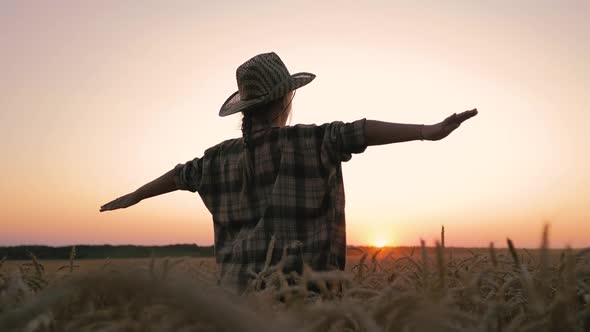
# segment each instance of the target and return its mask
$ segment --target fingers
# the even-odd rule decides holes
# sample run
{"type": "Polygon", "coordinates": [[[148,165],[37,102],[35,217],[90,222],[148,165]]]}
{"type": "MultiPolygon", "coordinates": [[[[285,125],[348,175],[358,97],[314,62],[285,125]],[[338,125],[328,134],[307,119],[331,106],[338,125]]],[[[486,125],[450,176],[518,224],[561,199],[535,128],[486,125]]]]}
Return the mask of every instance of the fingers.
{"type": "Polygon", "coordinates": [[[108,211],[120,208],[120,207],[118,203],[121,199],[122,198],[118,198],[100,207],[100,212],[108,211]]]}
{"type": "Polygon", "coordinates": [[[118,209],[126,208],[133,205],[138,203],[141,199],[137,199],[136,195],[132,194],[128,194],[120,197],[100,207],[100,212],[118,209]]]}
{"type": "Polygon", "coordinates": [[[471,118],[478,114],[478,112],[476,108],[473,109],[468,111],[465,111],[461,113],[456,116],[457,121],[459,124],[470,118],[471,118]]]}
{"type": "Polygon", "coordinates": [[[108,203],[100,207],[100,212],[109,211],[109,210],[113,210],[112,206],[112,202],[110,203],[108,203]]]}
{"type": "Polygon", "coordinates": [[[443,122],[444,125],[458,124],[459,125],[466,120],[478,114],[478,110],[474,108],[474,109],[467,111],[462,112],[458,114],[456,113],[453,114],[445,119],[443,122]]]}

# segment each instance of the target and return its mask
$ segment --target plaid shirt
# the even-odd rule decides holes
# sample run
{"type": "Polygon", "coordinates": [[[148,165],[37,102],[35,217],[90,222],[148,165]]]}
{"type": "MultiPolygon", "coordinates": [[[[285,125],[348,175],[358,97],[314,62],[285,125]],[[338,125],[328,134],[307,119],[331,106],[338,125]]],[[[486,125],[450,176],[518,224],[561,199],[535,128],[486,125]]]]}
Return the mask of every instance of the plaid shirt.
{"type": "Polygon", "coordinates": [[[258,273],[263,269],[271,237],[275,235],[275,244],[270,265],[278,263],[283,255],[283,249],[287,249],[289,261],[303,261],[315,270],[344,269],[346,253],[345,218],[345,199],[341,166],[341,162],[351,160],[351,153],[361,153],[366,149],[365,118],[351,123],[335,122],[320,125],[300,125],[262,130],[251,134],[254,174],[248,194],[241,196],[242,184],[242,173],[239,162],[244,147],[242,138],[228,140],[206,150],[203,157],[175,166],[175,181],[180,189],[199,193],[206,206],[213,216],[216,261],[221,283],[236,288],[240,291],[245,289],[252,272],[258,273]]]}

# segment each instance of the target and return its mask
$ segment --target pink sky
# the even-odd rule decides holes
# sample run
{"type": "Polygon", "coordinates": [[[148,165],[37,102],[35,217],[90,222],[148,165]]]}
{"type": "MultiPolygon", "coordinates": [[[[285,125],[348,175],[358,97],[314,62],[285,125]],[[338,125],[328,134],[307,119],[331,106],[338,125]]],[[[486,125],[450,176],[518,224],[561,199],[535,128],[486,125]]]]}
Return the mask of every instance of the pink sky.
{"type": "Polygon", "coordinates": [[[362,118],[408,123],[436,123],[450,114],[477,107],[481,113],[442,142],[410,142],[372,148],[343,165],[347,202],[348,243],[356,245],[383,241],[390,245],[413,245],[422,237],[431,243],[444,223],[449,246],[485,246],[492,240],[501,246],[508,235],[520,246],[537,247],[544,222],[551,223],[551,246],[590,246],[590,182],[590,110],[590,42],[589,3],[585,1],[456,1],[452,2],[336,1],[104,1],[91,3],[75,1],[38,2],[9,0],[0,6],[0,151],[3,157],[0,166],[0,245],[106,243],[162,244],[181,243],[213,244],[212,218],[196,194],[178,192],[145,201],[129,209],[99,214],[99,206],[144,184],[180,163],[201,155],[205,149],[225,139],[239,136],[239,117],[222,119],[216,115],[222,102],[236,89],[235,67],[257,53],[277,51],[292,72],[307,71],[317,74],[317,80],[299,91],[293,103],[293,123],[322,123],[335,120],[350,121],[362,118]]]}

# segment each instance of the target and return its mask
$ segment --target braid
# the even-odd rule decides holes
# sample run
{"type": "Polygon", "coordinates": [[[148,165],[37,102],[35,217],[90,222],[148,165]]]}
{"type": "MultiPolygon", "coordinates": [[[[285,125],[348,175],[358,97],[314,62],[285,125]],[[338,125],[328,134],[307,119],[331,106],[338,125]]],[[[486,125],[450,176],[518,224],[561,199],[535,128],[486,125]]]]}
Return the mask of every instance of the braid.
{"type": "Polygon", "coordinates": [[[244,112],[243,116],[241,129],[243,137],[244,145],[244,147],[249,149],[251,147],[250,144],[250,135],[252,124],[252,113],[250,112],[244,112]]]}
{"type": "Polygon", "coordinates": [[[242,170],[243,181],[242,194],[243,195],[247,194],[250,185],[254,176],[254,166],[253,145],[251,141],[251,135],[253,123],[253,119],[254,115],[258,124],[270,126],[280,115],[281,117],[291,103],[294,96],[293,95],[286,106],[281,110],[278,106],[282,105],[284,97],[273,102],[261,104],[247,111],[243,112],[242,126],[241,127],[243,139],[243,151],[241,155],[239,163],[242,170]]]}
{"type": "Polygon", "coordinates": [[[241,161],[242,172],[244,181],[244,189],[250,183],[253,176],[254,171],[253,160],[252,145],[250,141],[251,137],[250,137],[252,125],[252,112],[244,112],[242,122],[242,127],[241,127],[243,138],[244,145],[244,149],[242,154],[241,161]]]}

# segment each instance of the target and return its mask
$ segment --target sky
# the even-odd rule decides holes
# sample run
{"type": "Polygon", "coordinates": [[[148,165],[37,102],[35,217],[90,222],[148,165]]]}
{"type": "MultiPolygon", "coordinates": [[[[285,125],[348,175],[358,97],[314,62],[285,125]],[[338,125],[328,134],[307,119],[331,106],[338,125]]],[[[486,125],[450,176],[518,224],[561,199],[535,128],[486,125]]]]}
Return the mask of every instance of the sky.
{"type": "Polygon", "coordinates": [[[447,246],[504,246],[508,236],[520,247],[538,247],[544,223],[550,225],[551,247],[590,247],[590,130],[590,59],[590,1],[286,1],[52,1],[0,0],[0,246],[26,244],[66,245],[79,244],[130,244],[213,243],[212,218],[197,194],[181,191],[149,199],[127,209],[99,213],[100,206],[149,182],[177,165],[202,155],[203,151],[223,140],[240,136],[240,116],[218,118],[219,106],[236,90],[235,69],[242,63],[258,53],[276,51],[291,72],[313,72],[318,78],[298,91],[293,103],[292,124],[370,119],[402,123],[435,124],[453,113],[478,107],[479,115],[468,121],[447,138],[436,142],[416,141],[369,148],[343,165],[346,200],[347,239],[349,244],[416,245],[421,238],[431,245],[445,225],[447,246]]]}

